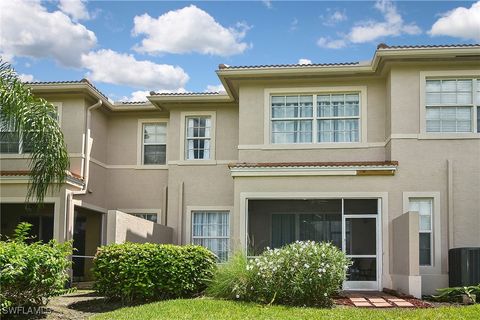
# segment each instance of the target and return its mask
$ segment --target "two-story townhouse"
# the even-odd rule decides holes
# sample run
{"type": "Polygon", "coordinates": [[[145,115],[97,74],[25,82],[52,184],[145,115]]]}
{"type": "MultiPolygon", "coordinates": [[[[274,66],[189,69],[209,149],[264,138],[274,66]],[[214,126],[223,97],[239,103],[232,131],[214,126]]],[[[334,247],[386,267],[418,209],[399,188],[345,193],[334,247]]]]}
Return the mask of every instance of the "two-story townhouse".
{"type": "Polygon", "coordinates": [[[136,241],[157,241],[155,233],[165,234],[161,240],[179,244],[195,243],[207,246],[223,260],[234,250],[243,250],[250,256],[298,240],[331,241],[353,260],[344,289],[375,290],[390,288],[417,296],[433,293],[436,288],[448,286],[448,249],[480,244],[480,45],[424,46],[394,46],[379,45],[371,61],[362,63],[291,65],[235,66],[220,65],[217,74],[227,93],[150,94],[148,102],[113,104],[87,81],[30,84],[35,93],[56,104],[72,161],[70,177],[60,191],[45,200],[53,204],[24,213],[23,201],[28,180],[26,161],[29,155],[22,153],[21,138],[15,143],[2,137],[1,172],[2,234],[12,228],[22,215],[36,216],[39,232],[61,240],[75,238],[84,256],[93,255],[97,245],[118,240],[115,236],[120,227],[130,233],[125,239],[136,241]],[[119,211],[139,215],[163,226],[145,232],[141,219],[120,221],[114,217],[119,211]]]}

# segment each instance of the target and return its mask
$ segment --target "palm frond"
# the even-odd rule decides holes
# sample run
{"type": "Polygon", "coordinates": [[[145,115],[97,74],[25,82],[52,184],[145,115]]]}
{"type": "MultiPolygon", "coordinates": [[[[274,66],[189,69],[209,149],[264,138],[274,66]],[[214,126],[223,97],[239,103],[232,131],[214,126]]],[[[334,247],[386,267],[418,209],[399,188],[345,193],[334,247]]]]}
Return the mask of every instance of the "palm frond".
{"type": "Polygon", "coordinates": [[[0,56],[0,118],[2,126],[13,125],[15,130],[22,133],[23,144],[30,146],[30,182],[28,188],[26,201],[34,198],[37,203],[43,202],[49,187],[59,188],[66,178],[67,171],[69,167],[69,158],[63,135],[55,116],[56,112],[55,107],[44,99],[35,97],[29,88],[20,81],[16,73],[9,63],[3,61],[0,56]]]}

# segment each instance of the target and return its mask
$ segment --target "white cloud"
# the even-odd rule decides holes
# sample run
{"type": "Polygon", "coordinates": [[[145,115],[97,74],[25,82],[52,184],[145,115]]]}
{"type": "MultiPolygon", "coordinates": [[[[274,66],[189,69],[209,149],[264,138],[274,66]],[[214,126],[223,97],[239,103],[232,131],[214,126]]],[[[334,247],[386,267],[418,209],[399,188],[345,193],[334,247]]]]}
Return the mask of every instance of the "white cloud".
{"type": "Polygon", "coordinates": [[[188,92],[183,88],[179,88],[175,90],[161,90],[163,89],[155,90],[147,90],[143,91],[141,90],[132,92],[130,96],[129,97],[125,96],[120,99],[121,102],[139,102],[148,101],[147,96],[150,96],[150,91],[154,91],[157,93],[183,93],[188,92]]]}
{"type": "Polygon", "coordinates": [[[226,92],[226,91],[222,84],[217,84],[219,85],[207,85],[205,92],[226,92]]]}
{"type": "Polygon", "coordinates": [[[428,33],[433,36],[447,36],[456,37],[464,39],[471,39],[476,41],[480,41],[480,0],[472,5],[469,9],[463,7],[459,7],[443,14],[433,25],[431,29],[428,33]]]}
{"type": "Polygon", "coordinates": [[[331,49],[338,49],[343,48],[347,46],[347,41],[343,39],[339,39],[333,40],[329,38],[325,37],[321,37],[317,40],[317,44],[319,47],[331,49]]]}
{"type": "Polygon", "coordinates": [[[339,23],[347,20],[347,16],[345,12],[343,11],[336,10],[332,12],[332,10],[331,9],[327,9],[327,14],[326,16],[322,15],[321,18],[323,20],[323,25],[328,26],[333,26],[339,23]]]}
{"type": "Polygon", "coordinates": [[[74,20],[76,21],[81,20],[85,20],[90,19],[90,15],[86,7],[85,2],[84,0],[59,0],[59,6],[58,4],[59,9],[68,15],[74,20]]]}
{"type": "Polygon", "coordinates": [[[86,75],[93,80],[108,83],[148,89],[153,88],[158,88],[162,90],[177,90],[184,87],[189,78],[187,74],[181,67],[163,64],[159,64],[146,60],[142,61],[136,60],[133,55],[119,53],[112,50],[107,50],[103,49],[98,51],[89,53],[82,56],[82,65],[90,71],[86,75]]]}
{"type": "Polygon", "coordinates": [[[312,61],[309,59],[301,58],[298,60],[298,64],[312,64],[312,61]]]}
{"type": "Polygon", "coordinates": [[[134,27],[132,31],[134,35],[146,35],[140,44],[135,46],[135,50],[139,52],[152,54],[169,53],[175,53],[177,54],[195,52],[203,54],[207,54],[223,56],[228,56],[242,53],[250,46],[242,41],[250,27],[245,23],[239,23],[234,27],[226,28],[221,25],[209,14],[193,5],[177,10],[168,12],[155,19],[146,13],[140,16],[135,16],[134,21],[134,27]]]}
{"type": "Polygon", "coordinates": [[[402,34],[406,34],[413,35],[421,33],[421,30],[415,23],[405,24],[402,17],[398,12],[396,6],[389,0],[376,1],[375,8],[381,12],[384,16],[385,21],[380,22],[374,21],[369,21],[359,24],[351,29],[347,39],[354,43],[361,43],[373,41],[386,36],[398,36],[402,34]]]}
{"type": "Polygon", "coordinates": [[[23,74],[18,74],[18,78],[19,78],[21,82],[33,82],[34,80],[34,76],[30,74],[25,74],[21,73],[23,74]]]}
{"type": "Polygon", "coordinates": [[[404,34],[413,35],[419,34],[423,31],[414,23],[405,23],[401,15],[391,0],[380,0],[376,2],[374,7],[381,12],[384,18],[384,21],[380,21],[370,20],[358,23],[345,35],[342,38],[333,40],[329,38],[323,37],[318,39],[317,44],[321,47],[336,49],[345,47],[350,43],[364,43],[373,41],[390,36],[399,36],[404,34]]]}
{"type": "Polygon", "coordinates": [[[262,0],[262,2],[268,9],[272,9],[273,8],[272,1],[270,0],[262,0]]]}
{"type": "Polygon", "coordinates": [[[299,22],[297,18],[295,18],[291,21],[290,26],[290,31],[294,31],[298,29],[298,22],[299,22]]]}
{"type": "Polygon", "coordinates": [[[72,22],[70,18],[61,11],[48,12],[46,8],[42,6],[39,0],[21,1],[10,1],[0,1],[0,10],[1,14],[0,25],[0,53],[7,57],[21,56],[35,58],[52,58],[62,65],[67,66],[79,67],[81,55],[87,52],[96,45],[97,40],[95,34],[84,26],[80,24],[72,22]]]}

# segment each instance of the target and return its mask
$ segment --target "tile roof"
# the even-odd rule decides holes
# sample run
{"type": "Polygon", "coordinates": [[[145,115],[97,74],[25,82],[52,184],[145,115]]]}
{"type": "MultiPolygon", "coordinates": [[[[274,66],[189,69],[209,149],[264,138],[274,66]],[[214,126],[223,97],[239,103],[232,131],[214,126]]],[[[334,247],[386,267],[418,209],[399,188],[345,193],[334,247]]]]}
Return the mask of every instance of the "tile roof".
{"type": "MultiPolygon", "coordinates": [[[[29,176],[30,174],[30,170],[0,170],[0,176],[29,176]]],[[[84,178],[75,173],[68,171],[67,173],[67,177],[73,178],[75,180],[83,183],[84,178]]]]}
{"type": "Polygon", "coordinates": [[[283,162],[247,163],[234,163],[228,164],[229,168],[270,168],[301,167],[387,167],[398,166],[398,161],[360,161],[358,162],[283,162]]]}
{"type": "MultiPolygon", "coordinates": [[[[324,67],[338,67],[359,66],[364,64],[360,62],[345,62],[343,63],[322,63],[300,64],[292,64],[252,65],[235,66],[231,66],[224,64],[219,64],[218,69],[221,70],[244,70],[253,69],[276,68],[301,68],[324,67]]],[[[377,47],[377,51],[395,50],[402,49],[424,49],[447,48],[472,48],[479,47],[480,49],[480,44],[454,44],[432,45],[398,45],[390,46],[384,43],[380,43],[377,47]]]]}
{"type": "Polygon", "coordinates": [[[110,99],[97,88],[88,80],[88,79],[84,78],[80,80],[62,81],[42,81],[26,82],[23,84],[32,85],[52,85],[73,84],[86,84],[92,88],[92,89],[103,97],[107,100],[109,100],[110,99]]]}
{"type": "Polygon", "coordinates": [[[229,66],[221,63],[218,67],[219,70],[230,69],[243,69],[266,68],[291,68],[306,67],[304,68],[313,67],[330,67],[349,66],[353,66],[360,65],[360,62],[346,62],[342,63],[322,63],[300,64],[284,64],[262,65],[255,65],[233,66],[229,66]]]}
{"type": "Polygon", "coordinates": [[[124,101],[116,102],[116,104],[126,105],[130,105],[145,104],[149,103],[149,101],[147,100],[143,101],[124,101]]]}
{"type": "Polygon", "coordinates": [[[377,47],[377,50],[399,49],[424,49],[445,48],[463,48],[480,47],[480,44],[452,44],[430,45],[398,45],[390,46],[384,43],[380,43],[377,47]]]}
{"type": "Polygon", "coordinates": [[[192,92],[174,93],[160,93],[153,91],[151,91],[150,94],[152,96],[190,96],[203,95],[207,96],[216,95],[220,95],[221,93],[217,91],[218,92],[192,92]]]}

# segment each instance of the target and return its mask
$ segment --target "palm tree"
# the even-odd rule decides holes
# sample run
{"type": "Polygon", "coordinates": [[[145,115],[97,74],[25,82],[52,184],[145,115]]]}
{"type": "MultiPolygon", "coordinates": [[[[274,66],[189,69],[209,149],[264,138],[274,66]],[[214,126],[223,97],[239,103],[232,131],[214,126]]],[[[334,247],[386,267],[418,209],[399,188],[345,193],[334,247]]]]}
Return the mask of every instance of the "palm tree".
{"type": "Polygon", "coordinates": [[[23,84],[10,64],[0,58],[0,119],[2,132],[12,127],[22,135],[23,144],[28,146],[31,158],[29,163],[30,173],[30,181],[27,193],[26,202],[34,198],[35,203],[41,203],[46,195],[48,188],[55,185],[59,188],[65,180],[69,166],[69,158],[64,138],[57,121],[55,107],[44,99],[35,97],[29,88],[23,84]]]}

